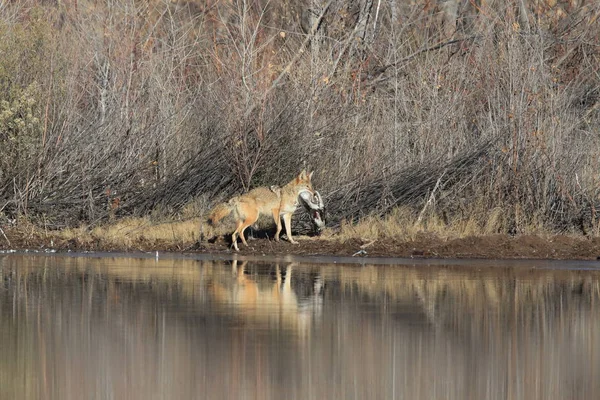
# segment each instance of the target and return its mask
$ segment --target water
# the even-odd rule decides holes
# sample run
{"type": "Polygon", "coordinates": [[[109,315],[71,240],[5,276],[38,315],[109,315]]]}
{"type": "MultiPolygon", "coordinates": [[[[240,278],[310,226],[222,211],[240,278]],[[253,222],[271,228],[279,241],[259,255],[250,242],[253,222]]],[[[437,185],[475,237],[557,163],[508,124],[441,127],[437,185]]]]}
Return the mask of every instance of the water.
{"type": "Polygon", "coordinates": [[[600,399],[600,277],[596,263],[458,261],[392,265],[390,260],[375,260],[388,265],[342,264],[349,260],[306,259],[233,261],[212,259],[111,257],[11,254],[0,257],[0,399],[479,399],[600,399]]]}

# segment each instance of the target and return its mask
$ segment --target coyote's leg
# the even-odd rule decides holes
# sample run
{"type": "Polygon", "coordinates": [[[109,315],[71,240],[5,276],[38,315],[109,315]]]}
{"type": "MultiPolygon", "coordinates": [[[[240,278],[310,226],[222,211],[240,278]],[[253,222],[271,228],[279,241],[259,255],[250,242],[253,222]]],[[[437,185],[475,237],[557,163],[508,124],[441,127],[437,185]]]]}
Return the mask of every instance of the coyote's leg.
{"type": "Polygon", "coordinates": [[[290,243],[296,244],[299,243],[295,241],[292,236],[291,229],[291,223],[292,213],[287,213],[283,215],[285,225],[286,232],[288,239],[290,243]]]}
{"type": "Polygon", "coordinates": [[[242,223],[238,222],[239,226],[241,227],[237,229],[238,231],[243,244],[247,247],[248,245],[245,238],[244,233],[245,229],[257,222],[258,218],[258,213],[255,214],[250,216],[247,216],[245,220],[242,223]]]}
{"type": "Polygon", "coordinates": [[[275,241],[279,241],[279,235],[282,229],[281,220],[281,218],[279,208],[273,208],[272,211],[273,217],[277,227],[276,232],[274,237],[275,241]]]}
{"type": "Polygon", "coordinates": [[[235,250],[238,251],[239,249],[237,243],[237,237],[241,227],[242,227],[243,221],[239,220],[236,223],[236,228],[232,235],[232,244],[235,250]]]}

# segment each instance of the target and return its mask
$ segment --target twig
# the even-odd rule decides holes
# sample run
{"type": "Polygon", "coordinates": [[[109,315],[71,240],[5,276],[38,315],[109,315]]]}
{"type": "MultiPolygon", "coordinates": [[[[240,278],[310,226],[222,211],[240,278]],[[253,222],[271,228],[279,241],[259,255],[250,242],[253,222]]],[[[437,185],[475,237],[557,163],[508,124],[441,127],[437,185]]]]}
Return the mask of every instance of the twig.
{"type": "MultiPolygon", "coordinates": [[[[305,48],[308,44],[314,37],[318,29],[325,14],[329,8],[333,0],[329,0],[322,10],[319,16],[314,23],[309,33],[306,38],[301,45],[300,48],[294,56],[283,69],[276,79],[272,82],[271,86],[265,91],[263,98],[266,98],[271,91],[277,87],[278,87],[280,82],[283,78],[286,75],[290,72],[291,68],[304,53],[305,52],[305,48]]],[[[253,112],[257,105],[255,102],[247,111],[245,114],[246,118],[253,112]]]]}
{"type": "Polygon", "coordinates": [[[373,74],[383,74],[388,68],[397,66],[411,60],[416,57],[423,53],[438,50],[445,47],[449,45],[477,39],[481,37],[481,35],[473,35],[465,38],[454,39],[444,42],[436,44],[436,45],[418,50],[411,54],[393,63],[385,65],[376,69],[373,74]]]}
{"type": "Polygon", "coordinates": [[[377,241],[374,239],[360,246],[360,249],[364,249],[363,250],[369,247],[375,243],[377,241]]]}
{"type": "Polygon", "coordinates": [[[440,177],[438,179],[435,186],[434,187],[428,200],[425,204],[419,215],[415,224],[420,224],[422,220],[424,214],[428,206],[433,203],[434,199],[434,195],[439,186],[442,179],[446,173],[446,170],[444,170],[440,177]]]}
{"type": "Polygon", "coordinates": [[[11,246],[11,242],[10,241],[1,227],[0,228],[0,232],[3,236],[7,242],[9,246],[11,246]]]}

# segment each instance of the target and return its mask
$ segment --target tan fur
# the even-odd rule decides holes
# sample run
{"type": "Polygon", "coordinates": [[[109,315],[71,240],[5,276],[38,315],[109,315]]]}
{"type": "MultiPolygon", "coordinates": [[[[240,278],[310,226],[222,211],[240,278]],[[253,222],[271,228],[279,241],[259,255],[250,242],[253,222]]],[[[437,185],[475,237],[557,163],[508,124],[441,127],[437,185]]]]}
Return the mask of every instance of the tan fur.
{"type": "Polygon", "coordinates": [[[218,222],[230,214],[232,210],[230,206],[226,203],[221,203],[212,209],[207,219],[207,221],[211,226],[215,226],[218,222]]]}
{"type": "Polygon", "coordinates": [[[297,199],[300,192],[307,190],[314,193],[311,182],[312,173],[308,174],[303,170],[297,177],[282,187],[274,186],[268,187],[258,187],[245,194],[232,198],[228,202],[217,205],[210,213],[208,219],[209,224],[215,225],[232,212],[236,223],[236,228],[232,235],[232,243],[235,249],[238,250],[237,241],[238,234],[243,244],[248,246],[244,235],[245,229],[255,223],[261,215],[272,215],[277,227],[275,238],[277,242],[282,228],[281,221],[282,216],[284,220],[288,239],[291,243],[297,243],[291,236],[291,217],[298,205],[297,199]]]}

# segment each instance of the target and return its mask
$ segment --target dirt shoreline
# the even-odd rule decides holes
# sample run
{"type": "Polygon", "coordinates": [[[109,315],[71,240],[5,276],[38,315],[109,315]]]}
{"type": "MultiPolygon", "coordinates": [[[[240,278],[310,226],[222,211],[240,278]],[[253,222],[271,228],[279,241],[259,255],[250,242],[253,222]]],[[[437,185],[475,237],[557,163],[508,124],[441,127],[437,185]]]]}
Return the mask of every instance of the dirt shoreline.
{"type": "MultiPolygon", "coordinates": [[[[432,235],[422,234],[413,239],[393,238],[382,238],[374,240],[356,238],[341,241],[334,236],[326,238],[318,237],[298,237],[299,244],[292,244],[285,241],[276,242],[268,239],[250,239],[248,249],[240,244],[240,255],[301,255],[374,257],[484,259],[533,259],[600,260],[600,238],[563,235],[545,236],[523,235],[514,236],[502,235],[477,236],[452,239],[445,239],[432,235]]],[[[41,250],[52,249],[58,251],[117,251],[122,252],[145,251],[160,251],[198,253],[233,253],[226,241],[218,241],[214,243],[176,243],[164,241],[139,241],[126,246],[112,243],[106,243],[102,240],[82,241],[75,239],[64,240],[55,235],[4,229],[5,235],[0,235],[0,250],[41,250]]]]}

